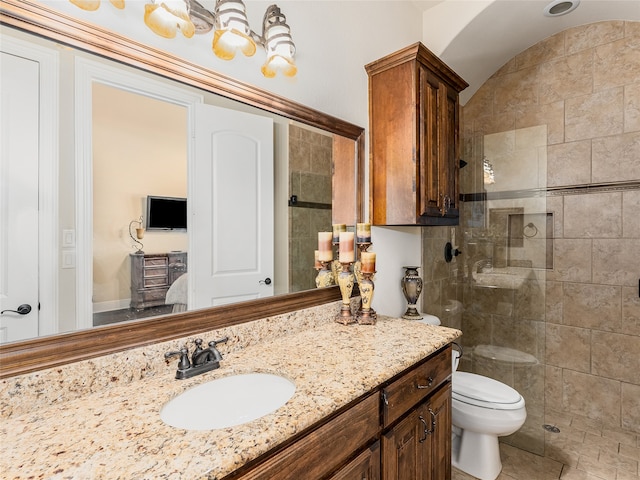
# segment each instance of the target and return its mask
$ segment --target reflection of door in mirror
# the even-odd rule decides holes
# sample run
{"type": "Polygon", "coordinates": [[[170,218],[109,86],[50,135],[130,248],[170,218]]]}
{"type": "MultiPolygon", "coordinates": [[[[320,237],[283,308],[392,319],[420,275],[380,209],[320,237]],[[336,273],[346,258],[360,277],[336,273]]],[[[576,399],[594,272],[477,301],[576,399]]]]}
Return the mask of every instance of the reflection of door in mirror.
{"type": "Polygon", "coordinates": [[[51,286],[46,281],[56,269],[55,243],[52,239],[52,212],[55,193],[53,172],[57,163],[51,142],[57,131],[54,119],[57,114],[57,102],[53,101],[57,80],[55,72],[58,54],[48,49],[35,47],[13,39],[3,40],[0,55],[1,90],[0,113],[0,126],[2,151],[0,162],[0,343],[8,342],[56,332],[55,315],[55,302],[51,286]],[[39,308],[41,300],[44,308],[39,308]]]}
{"type": "Polygon", "coordinates": [[[161,315],[171,312],[235,302],[273,295],[273,284],[260,281],[273,276],[273,121],[269,118],[208,105],[198,105],[195,117],[195,153],[192,161],[188,161],[189,141],[186,107],[95,82],[93,86],[92,144],[93,162],[93,290],[94,326],[126,320],[161,315]],[[185,230],[147,229],[142,240],[145,256],[135,253],[139,247],[129,235],[130,221],[143,217],[143,225],[150,227],[145,201],[150,196],[188,198],[189,226],[189,239],[185,230]],[[188,275],[173,289],[170,257],[189,250],[188,275]],[[193,170],[194,182],[188,186],[188,170],[193,170]]]}

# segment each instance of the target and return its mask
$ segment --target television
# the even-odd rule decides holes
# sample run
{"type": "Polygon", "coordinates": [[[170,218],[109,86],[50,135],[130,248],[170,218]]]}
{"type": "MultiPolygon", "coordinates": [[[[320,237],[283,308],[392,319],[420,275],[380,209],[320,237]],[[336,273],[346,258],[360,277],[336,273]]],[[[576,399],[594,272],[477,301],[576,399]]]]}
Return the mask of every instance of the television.
{"type": "Polygon", "coordinates": [[[147,196],[146,221],[146,230],[186,231],[187,227],[187,198],[157,196],[147,196]]]}

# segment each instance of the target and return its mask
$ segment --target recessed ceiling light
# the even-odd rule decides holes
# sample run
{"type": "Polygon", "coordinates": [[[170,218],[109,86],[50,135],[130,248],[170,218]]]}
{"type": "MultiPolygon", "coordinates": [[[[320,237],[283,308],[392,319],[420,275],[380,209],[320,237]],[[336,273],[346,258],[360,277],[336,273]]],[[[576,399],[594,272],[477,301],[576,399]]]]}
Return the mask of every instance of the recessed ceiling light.
{"type": "Polygon", "coordinates": [[[569,13],[577,8],[581,0],[554,0],[545,7],[543,12],[545,16],[554,17],[564,15],[569,13]]]}

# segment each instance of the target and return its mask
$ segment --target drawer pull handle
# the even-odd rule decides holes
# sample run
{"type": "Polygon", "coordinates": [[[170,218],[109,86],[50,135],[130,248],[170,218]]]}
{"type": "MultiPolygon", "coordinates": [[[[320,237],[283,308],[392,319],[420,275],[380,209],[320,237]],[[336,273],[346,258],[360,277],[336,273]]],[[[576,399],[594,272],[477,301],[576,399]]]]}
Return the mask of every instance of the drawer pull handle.
{"type": "Polygon", "coordinates": [[[429,376],[427,379],[427,385],[422,385],[418,384],[417,387],[419,389],[426,389],[431,388],[432,385],[434,380],[433,378],[429,376]]]}
{"type": "Polygon", "coordinates": [[[426,441],[427,437],[431,432],[429,432],[427,423],[423,417],[419,415],[419,419],[422,424],[423,424],[424,428],[423,432],[424,436],[423,438],[419,439],[419,442],[422,443],[425,441],[426,441]]]}
{"type": "Polygon", "coordinates": [[[435,430],[436,426],[436,416],[434,412],[430,407],[429,410],[428,408],[431,418],[431,431],[428,431],[428,434],[432,434],[435,430]]]}

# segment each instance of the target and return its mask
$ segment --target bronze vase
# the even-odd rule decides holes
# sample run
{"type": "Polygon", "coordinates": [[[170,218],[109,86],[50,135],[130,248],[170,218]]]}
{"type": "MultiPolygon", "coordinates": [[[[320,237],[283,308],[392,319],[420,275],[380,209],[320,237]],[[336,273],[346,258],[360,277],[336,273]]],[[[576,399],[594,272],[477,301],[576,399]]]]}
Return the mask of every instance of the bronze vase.
{"type": "Polygon", "coordinates": [[[402,318],[412,320],[418,320],[422,318],[416,307],[418,299],[421,293],[423,285],[423,281],[419,275],[417,266],[404,266],[405,272],[401,282],[403,293],[408,303],[408,307],[402,318]]]}

